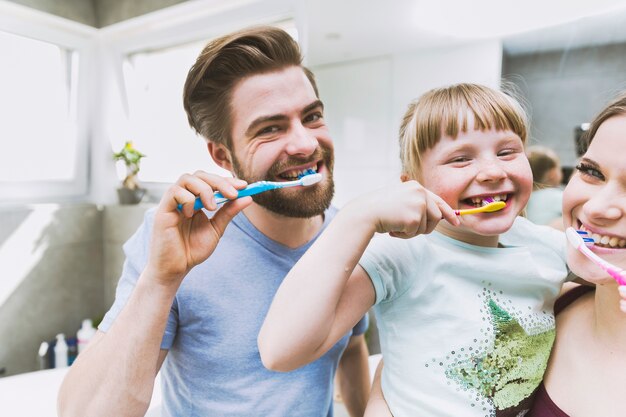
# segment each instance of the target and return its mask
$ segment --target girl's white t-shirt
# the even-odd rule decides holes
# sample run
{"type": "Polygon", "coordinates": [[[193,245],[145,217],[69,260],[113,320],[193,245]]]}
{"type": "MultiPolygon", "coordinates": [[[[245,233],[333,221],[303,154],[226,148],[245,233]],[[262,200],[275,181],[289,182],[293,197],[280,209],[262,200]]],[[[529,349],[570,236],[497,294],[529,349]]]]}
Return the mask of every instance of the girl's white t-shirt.
{"type": "Polygon", "coordinates": [[[394,417],[439,416],[486,417],[523,415],[535,390],[541,382],[554,338],[553,304],[568,273],[565,260],[565,238],[563,233],[545,226],[538,226],[520,217],[506,234],[500,236],[500,248],[487,248],[466,244],[436,232],[406,240],[379,235],[371,242],[360,263],[370,276],[376,292],[375,310],[385,366],[382,377],[382,390],[394,417]]]}

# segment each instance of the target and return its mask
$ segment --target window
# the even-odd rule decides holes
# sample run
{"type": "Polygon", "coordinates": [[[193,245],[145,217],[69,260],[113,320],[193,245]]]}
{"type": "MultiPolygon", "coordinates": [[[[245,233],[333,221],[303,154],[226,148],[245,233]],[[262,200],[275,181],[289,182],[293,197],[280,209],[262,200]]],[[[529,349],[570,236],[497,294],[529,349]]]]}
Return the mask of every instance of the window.
{"type": "Polygon", "coordinates": [[[84,69],[90,55],[85,52],[90,44],[94,30],[55,18],[43,17],[26,9],[3,6],[0,21],[0,54],[2,61],[0,68],[0,186],[1,202],[48,202],[68,200],[85,199],[87,195],[88,138],[86,125],[90,116],[85,104],[86,93],[84,88],[86,80],[84,69]]]}
{"type": "MultiPolygon", "coordinates": [[[[136,148],[148,156],[141,163],[140,178],[142,182],[157,182],[172,183],[183,173],[191,173],[199,169],[209,172],[228,175],[213,162],[208,152],[205,139],[199,136],[189,127],[183,105],[182,97],[183,87],[187,74],[206,42],[197,42],[155,51],[135,53],[128,56],[124,64],[124,76],[128,103],[131,137],[122,139],[132,140],[136,148]]],[[[123,141],[115,146],[121,148],[123,141]]]]}
{"type": "MultiPolygon", "coordinates": [[[[128,105],[131,137],[120,138],[118,142],[113,144],[113,149],[121,148],[126,140],[132,140],[135,147],[148,156],[141,161],[141,170],[139,176],[142,183],[173,183],[182,173],[191,173],[198,170],[224,175],[230,175],[214,163],[208,152],[205,139],[195,133],[189,126],[182,99],[183,87],[189,70],[208,41],[204,40],[165,48],[152,48],[148,51],[135,52],[127,54],[124,64],[124,80],[128,105]]],[[[297,38],[297,33],[293,19],[275,24],[297,38]]]]}
{"type": "Polygon", "coordinates": [[[0,128],[0,138],[2,138],[2,151],[0,155],[0,179],[5,182],[69,181],[76,175],[76,87],[78,55],[74,52],[52,44],[6,33],[0,31],[0,54],[3,58],[3,64],[0,69],[0,114],[4,115],[0,128]]]}

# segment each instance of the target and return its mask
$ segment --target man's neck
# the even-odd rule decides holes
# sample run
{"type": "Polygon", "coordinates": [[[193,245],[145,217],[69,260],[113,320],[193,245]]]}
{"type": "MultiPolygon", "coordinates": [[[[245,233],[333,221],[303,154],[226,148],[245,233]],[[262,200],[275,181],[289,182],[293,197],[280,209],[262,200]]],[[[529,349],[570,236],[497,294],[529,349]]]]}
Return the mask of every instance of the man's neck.
{"type": "Polygon", "coordinates": [[[316,236],[320,230],[323,224],[323,215],[319,215],[311,218],[297,218],[280,215],[272,212],[262,207],[255,203],[243,210],[250,222],[260,231],[269,238],[283,245],[293,249],[299,247],[308,242],[316,236]]]}

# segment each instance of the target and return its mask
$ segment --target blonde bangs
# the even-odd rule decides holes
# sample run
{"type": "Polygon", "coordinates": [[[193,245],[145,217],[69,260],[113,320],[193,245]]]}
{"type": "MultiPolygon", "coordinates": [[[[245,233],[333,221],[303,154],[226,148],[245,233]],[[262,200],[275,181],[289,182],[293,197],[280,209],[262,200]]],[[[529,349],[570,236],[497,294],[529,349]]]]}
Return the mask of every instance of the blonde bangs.
{"type": "Polygon", "coordinates": [[[506,93],[476,84],[457,84],[449,87],[431,90],[425,94],[417,101],[410,104],[402,121],[400,132],[400,144],[403,172],[413,179],[420,180],[421,155],[427,150],[435,146],[444,135],[454,139],[461,133],[470,130],[510,130],[519,136],[524,144],[527,137],[527,118],[524,110],[517,100],[506,93]],[[469,127],[470,119],[473,119],[473,126],[469,127]]]}

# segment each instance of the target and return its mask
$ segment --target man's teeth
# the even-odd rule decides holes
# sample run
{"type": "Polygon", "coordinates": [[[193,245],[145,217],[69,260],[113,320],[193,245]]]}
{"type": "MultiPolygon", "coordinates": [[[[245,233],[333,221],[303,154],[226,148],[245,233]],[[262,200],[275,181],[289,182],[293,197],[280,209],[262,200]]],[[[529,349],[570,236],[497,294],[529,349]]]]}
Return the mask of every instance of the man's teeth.
{"type": "Polygon", "coordinates": [[[480,207],[489,203],[494,202],[503,201],[507,201],[507,194],[503,194],[501,195],[494,195],[483,199],[479,197],[471,198],[471,202],[477,207],[480,207]]]}
{"type": "Polygon", "coordinates": [[[311,174],[310,170],[314,173],[318,172],[317,171],[317,167],[312,167],[314,168],[309,168],[301,170],[289,171],[284,173],[279,176],[283,178],[291,180],[295,180],[299,179],[303,176],[311,174]]]}
{"type": "MultiPolygon", "coordinates": [[[[594,239],[594,244],[600,246],[618,248],[626,248],[626,239],[613,236],[608,236],[602,235],[595,233],[588,232],[590,236],[594,239]]],[[[579,230],[586,230],[582,225],[579,230]]]]}

